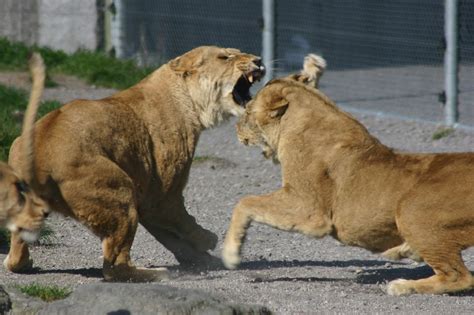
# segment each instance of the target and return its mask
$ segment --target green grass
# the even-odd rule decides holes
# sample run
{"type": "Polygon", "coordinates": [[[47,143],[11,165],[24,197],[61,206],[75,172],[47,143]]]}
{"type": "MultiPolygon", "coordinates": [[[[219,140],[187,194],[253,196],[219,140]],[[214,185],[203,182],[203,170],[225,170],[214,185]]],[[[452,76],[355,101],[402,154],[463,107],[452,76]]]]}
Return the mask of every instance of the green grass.
{"type": "Polygon", "coordinates": [[[53,244],[56,239],[55,233],[54,231],[49,225],[45,224],[40,231],[40,234],[37,242],[35,243],[38,245],[48,245],[53,244]]]}
{"type": "MultiPolygon", "coordinates": [[[[42,55],[49,73],[61,73],[76,76],[93,85],[121,89],[127,88],[139,81],[154,70],[154,68],[139,68],[133,61],[127,60],[120,60],[106,55],[100,52],[94,52],[83,50],[69,55],[64,52],[43,47],[29,47],[21,43],[14,43],[0,37],[0,70],[27,70],[27,61],[31,51],[39,51],[42,55]]],[[[48,86],[56,83],[47,81],[48,86]]]]}
{"type": "MultiPolygon", "coordinates": [[[[19,89],[4,86],[0,85],[0,161],[6,161],[10,147],[14,139],[20,135],[21,131],[21,119],[20,121],[15,117],[15,113],[24,111],[28,102],[28,96],[27,92],[19,89]]],[[[38,115],[40,117],[54,109],[58,108],[61,104],[56,101],[46,101],[41,104],[38,115]]]]}
{"type": "Polygon", "coordinates": [[[145,69],[137,67],[133,61],[125,61],[112,58],[101,53],[85,51],[78,51],[66,59],[65,62],[52,69],[54,71],[76,76],[85,80],[89,83],[94,85],[114,88],[119,89],[125,89],[137,83],[147,75],[152,72],[152,69],[145,69]]]}
{"type": "Polygon", "coordinates": [[[51,302],[51,301],[63,299],[67,297],[71,294],[72,290],[68,288],[64,288],[53,285],[49,286],[50,285],[42,285],[34,283],[26,285],[19,285],[17,288],[23,293],[30,296],[34,297],[38,297],[47,302],[51,302]]]}
{"type": "Polygon", "coordinates": [[[446,137],[450,135],[454,132],[454,129],[452,128],[443,128],[438,130],[432,135],[432,139],[434,140],[438,140],[442,138],[446,137]]]}
{"type": "Polygon", "coordinates": [[[216,159],[214,158],[216,157],[208,156],[194,156],[193,161],[195,163],[200,163],[208,161],[216,159]]]}

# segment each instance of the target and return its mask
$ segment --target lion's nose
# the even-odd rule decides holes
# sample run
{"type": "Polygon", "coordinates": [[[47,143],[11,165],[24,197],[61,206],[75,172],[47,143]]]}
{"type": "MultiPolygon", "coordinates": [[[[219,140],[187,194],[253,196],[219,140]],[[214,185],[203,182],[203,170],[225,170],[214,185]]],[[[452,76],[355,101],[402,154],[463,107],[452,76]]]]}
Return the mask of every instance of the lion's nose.
{"type": "Polygon", "coordinates": [[[260,58],[254,58],[252,62],[254,63],[257,68],[257,69],[253,71],[254,76],[259,80],[265,75],[266,71],[266,69],[262,62],[262,59],[260,58]]]}
{"type": "Polygon", "coordinates": [[[255,58],[253,61],[253,63],[259,67],[263,66],[262,59],[260,58],[255,58]]]}

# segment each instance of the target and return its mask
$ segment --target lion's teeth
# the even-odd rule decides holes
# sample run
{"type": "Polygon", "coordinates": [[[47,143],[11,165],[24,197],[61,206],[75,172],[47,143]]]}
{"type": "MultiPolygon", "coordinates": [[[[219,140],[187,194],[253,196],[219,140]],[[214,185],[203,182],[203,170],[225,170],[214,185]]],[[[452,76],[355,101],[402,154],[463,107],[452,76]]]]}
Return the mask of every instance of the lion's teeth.
{"type": "Polygon", "coordinates": [[[251,73],[248,77],[248,81],[251,83],[253,83],[253,81],[254,79],[252,74],[251,73]]]}

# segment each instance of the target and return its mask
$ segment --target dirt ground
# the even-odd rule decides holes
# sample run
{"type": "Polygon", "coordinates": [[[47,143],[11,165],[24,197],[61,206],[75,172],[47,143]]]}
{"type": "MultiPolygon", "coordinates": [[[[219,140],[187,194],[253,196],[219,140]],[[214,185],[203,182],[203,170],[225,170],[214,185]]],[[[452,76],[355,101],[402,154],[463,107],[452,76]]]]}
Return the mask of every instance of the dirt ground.
{"type": "MultiPolygon", "coordinates": [[[[474,291],[453,295],[432,296],[428,295],[414,295],[406,297],[394,297],[386,295],[383,290],[386,282],[398,278],[419,278],[431,275],[432,271],[423,264],[415,264],[410,261],[389,262],[376,255],[362,249],[344,246],[329,237],[318,241],[301,235],[279,231],[266,226],[255,224],[250,228],[243,254],[243,262],[240,269],[231,271],[222,269],[196,272],[181,269],[171,255],[140,226],[132,251],[132,258],[138,266],[152,267],[165,266],[171,270],[173,278],[165,283],[174,287],[199,289],[226,297],[229,301],[264,304],[278,314],[313,313],[435,313],[472,314],[474,310],[474,291]]],[[[196,155],[204,158],[193,165],[185,196],[188,209],[202,225],[218,234],[220,241],[213,255],[219,256],[223,239],[233,208],[239,199],[246,195],[267,193],[280,186],[280,171],[278,166],[263,158],[258,149],[245,147],[238,143],[234,129],[235,119],[214,129],[204,132],[200,140],[196,155]]],[[[54,215],[47,222],[55,232],[50,244],[33,247],[31,251],[35,262],[35,268],[30,274],[12,274],[0,268],[0,283],[10,285],[31,283],[54,284],[75,288],[83,283],[101,282],[101,248],[99,240],[79,224],[70,219],[54,215]]],[[[385,144],[402,150],[432,152],[457,151],[471,151],[474,146],[474,132],[458,129],[452,134],[435,142],[431,136],[440,127],[435,124],[356,114],[357,118],[376,136],[385,144]]],[[[87,87],[82,83],[71,79],[69,83],[54,89],[48,89],[45,98],[66,101],[75,98],[98,98],[109,94],[113,91],[87,87]]],[[[470,270],[474,270],[474,248],[464,252],[463,256],[470,270]]],[[[0,83],[11,82],[15,74],[0,74],[0,83]]],[[[5,258],[7,249],[4,245],[0,250],[0,261],[5,258]]]]}

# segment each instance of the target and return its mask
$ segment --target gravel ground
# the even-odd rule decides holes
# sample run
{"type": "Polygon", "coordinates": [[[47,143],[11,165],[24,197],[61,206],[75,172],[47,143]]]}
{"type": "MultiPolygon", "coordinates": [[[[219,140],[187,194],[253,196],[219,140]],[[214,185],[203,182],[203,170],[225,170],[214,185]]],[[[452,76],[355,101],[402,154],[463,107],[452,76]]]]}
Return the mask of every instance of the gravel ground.
{"type": "MultiPolygon", "coordinates": [[[[392,297],[385,294],[383,288],[386,282],[400,277],[419,278],[432,274],[431,269],[422,264],[414,264],[410,261],[389,262],[376,255],[362,249],[344,246],[329,237],[318,241],[301,235],[279,231],[266,226],[254,224],[249,230],[247,241],[243,251],[243,262],[239,271],[217,270],[195,272],[180,269],[173,257],[140,226],[132,250],[132,258],[138,266],[152,267],[167,266],[171,271],[174,278],[166,283],[174,287],[199,289],[227,298],[232,302],[256,303],[265,305],[278,314],[315,313],[441,313],[472,314],[474,310],[474,291],[456,295],[392,297]]],[[[264,159],[257,148],[248,148],[240,145],[236,139],[234,128],[235,119],[214,129],[203,132],[196,155],[209,157],[193,165],[185,195],[188,209],[201,224],[219,235],[220,241],[214,254],[219,256],[223,238],[234,206],[244,195],[268,193],[280,186],[280,172],[279,167],[264,159]]],[[[0,270],[0,282],[7,285],[24,284],[33,282],[73,287],[101,281],[101,248],[99,240],[81,225],[70,219],[52,215],[47,224],[56,232],[50,244],[33,247],[31,251],[37,268],[29,274],[15,274],[0,270]]],[[[376,116],[355,114],[357,118],[376,136],[384,143],[401,150],[435,152],[472,150],[474,146],[474,132],[457,130],[451,135],[434,142],[431,137],[440,126],[431,123],[407,121],[376,116]]],[[[77,89],[73,84],[46,91],[46,99],[50,94],[63,101],[78,97],[96,98],[106,95],[112,90],[84,88],[77,89]]],[[[470,270],[474,270],[474,248],[464,252],[464,258],[470,270]]],[[[0,261],[5,258],[7,249],[0,246],[0,261]]],[[[5,82],[5,77],[0,74],[0,82],[5,82]]]]}

